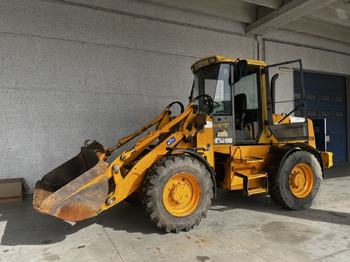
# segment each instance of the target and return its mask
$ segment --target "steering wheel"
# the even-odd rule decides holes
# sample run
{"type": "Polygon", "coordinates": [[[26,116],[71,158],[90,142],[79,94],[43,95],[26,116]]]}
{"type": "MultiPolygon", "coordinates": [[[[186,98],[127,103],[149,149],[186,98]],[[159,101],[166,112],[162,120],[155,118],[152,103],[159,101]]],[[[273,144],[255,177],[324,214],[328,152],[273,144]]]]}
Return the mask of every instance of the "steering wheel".
{"type": "Polygon", "coordinates": [[[195,100],[201,98],[202,98],[202,103],[203,103],[206,108],[207,106],[208,112],[209,114],[213,112],[214,106],[214,102],[212,98],[210,98],[212,97],[206,94],[203,94],[198,96],[197,97],[193,99],[195,100]]]}
{"type": "Polygon", "coordinates": [[[178,104],[180,107],[181,113],[185,112],[184,111],[184,106],[181,102],[177,101],[175,101],[171,103],[165,108],[170,109],[174,104],[178,104]]]}
{"type": "Polygon", "coordinates": [[[213,101],[213,109],[220,107],[220,103],[215,101],[213,101]]]}

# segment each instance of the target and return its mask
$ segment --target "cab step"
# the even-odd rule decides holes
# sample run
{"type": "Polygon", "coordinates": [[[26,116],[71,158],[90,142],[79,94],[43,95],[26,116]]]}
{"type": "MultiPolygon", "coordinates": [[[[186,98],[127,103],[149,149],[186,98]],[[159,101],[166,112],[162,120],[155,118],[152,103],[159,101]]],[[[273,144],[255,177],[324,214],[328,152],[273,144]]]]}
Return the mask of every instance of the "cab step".
{"type": "Polygon", "coordinates": [[[262,171],[257,172],[259,173],[247,174],[245,174],[237,172],[235,172],[235,175],[243,179],[243,191],[245,195],[249,196],[255,194],[266,193],[268,190],[268,180],[267,173],[262,171]],[[257,183],[253,188],[251,184],[252,181],[257,181],[260,180],[257,187],[257,183]]]}

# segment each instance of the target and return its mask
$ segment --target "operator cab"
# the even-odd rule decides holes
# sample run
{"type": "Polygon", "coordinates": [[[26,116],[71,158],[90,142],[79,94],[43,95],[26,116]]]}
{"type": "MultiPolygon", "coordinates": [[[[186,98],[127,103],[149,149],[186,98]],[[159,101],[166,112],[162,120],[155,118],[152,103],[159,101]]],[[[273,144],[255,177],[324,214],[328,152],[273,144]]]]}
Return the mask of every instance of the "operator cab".
{"type": "Polygon", "coordinates": [[[262,129],[262,115],[260,93],[260,67],[255,65],[248,65],[246,60],[221,61],[219,57],[211,57],[200,61],[193,65],[192,70],[194,73],[194,79],[190,99],[198,105],[200,110],[212,116],[214,121],[213,127],[214,129],[214,143],[218,145],[223,144],[250,144],[258,142],[262,129]]]}

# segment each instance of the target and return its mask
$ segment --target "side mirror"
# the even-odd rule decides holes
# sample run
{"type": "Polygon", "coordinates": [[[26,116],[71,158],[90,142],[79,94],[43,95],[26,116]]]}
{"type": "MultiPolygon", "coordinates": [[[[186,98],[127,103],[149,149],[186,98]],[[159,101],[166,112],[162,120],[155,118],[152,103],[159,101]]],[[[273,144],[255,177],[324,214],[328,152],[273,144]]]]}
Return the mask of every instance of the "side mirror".
{"type": "Polygon", "coordinates": [[[235,65],[235,76],[236,80],[235,82],[239,81],[242,77],[245,77],[248,73],[248,64],[246,60],[239,60],[235,65]]]}

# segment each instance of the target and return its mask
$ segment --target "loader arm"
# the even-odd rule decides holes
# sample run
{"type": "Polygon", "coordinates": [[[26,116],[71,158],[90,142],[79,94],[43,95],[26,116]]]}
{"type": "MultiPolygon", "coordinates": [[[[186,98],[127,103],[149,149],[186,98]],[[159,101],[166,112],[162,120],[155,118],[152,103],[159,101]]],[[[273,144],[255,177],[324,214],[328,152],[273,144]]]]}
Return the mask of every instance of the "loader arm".
{"type": "MultiPolygon", "coordinates": [[[[107,209],[120,202],[137,189],[140,185],[147,170],[154,163],[169,152],[168,148],[173,148],[185,138],[193,137],[197,131],[194,128],[190,131],[185,128],[191,123],[194,127],[195,118],[197,114],[192,102],[190,103],[186,110],[163,127],[153,132],[149,132],[148,135],[138,140],[133,147],[123,153],[114,160],[104,174],[109,178],[113,178],[115,186],[115,190],[109,194],[108,199],[102,207],[102,210],[107,209]],[[157,139],[163,136],[165,134],[165,138],[158,142],[150,152],[140,158],[133,164],[134,160],[148,147],[157,139]]],[[[151,123],[155,124],[161,120],[161,117],[157,122],[153,121],[144,126],[147,126],[151,123]]]]}
{"type": "Polygon", "coordinates": [[[162,112],[161,114],[138,130],[131,134],[125,137],[121,138],[118,142],[115,147],[107,149],[106,151],[106,155],[105,159],[113,153],[113,151],[119,148],[124,145],[130,141],[134,138],[140,135],[156,124],[158,124],[164,121],[164,122],[168,123],[170,118],[166,118],[167,114],[169,117],[171,113],[169,109],[170,109],[172,105],[177,104],[175,103],[180,104],[181,109],[181,113],[183,113],[183,106],[181,102],[175,101],[167,106],[162,112]]]}
{"type": "MultiPolygon", "coordinates": [[[[183,142],[184,138],[191,142],[197,131],[194,127],[198,111],[193,102],[177,117],[170,119],[170,113],[169,109],[173,104],[178,102],[174,102],[165,108],[160,115],[135,132],[119,140],[116,146],[105,151],[102,145],[97,142],[86,144],[78,155],[47,174],[36,184],[33,200],[33,207],[41,213],[52,215],[68,221],[79,221],[94,216],[118,203],[127,197],[139,187],[148,168],[159,159],[168,153],[167,147],[171,148],[183,142]],[[157,123],[156,131],[151,131],[144,137],[136,141],[135,145],[121,154],[109,165],[105,161],[112,152],[146,131],[157,123]],[[153,149],[148,151],[147,149],[152,143],[153,149]],[[160,139],[156,144],[155,139],[160,139]]],[[[187,143],[189,148],[192,143],[187,143]]]]}

